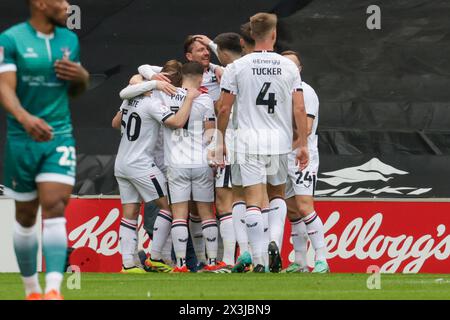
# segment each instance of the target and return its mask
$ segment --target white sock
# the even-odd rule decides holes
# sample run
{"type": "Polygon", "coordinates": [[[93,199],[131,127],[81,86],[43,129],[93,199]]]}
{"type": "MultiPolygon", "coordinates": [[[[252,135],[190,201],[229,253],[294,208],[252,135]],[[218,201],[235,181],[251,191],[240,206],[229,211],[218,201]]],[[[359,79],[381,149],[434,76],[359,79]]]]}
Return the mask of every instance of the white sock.
{"type": "Polygon", "coordinates": [[[46,284],[45,293],[47,293],[53,290],[55,290],[58,292],[60,292],[60,288],[63,278],[63,274],[62,274],[58,272],[50,272],[45,275],[46,284]]]}
{"type": "Polygon", "coordinates": [[[219,231],[218,233],[217,219],[208,219],[203,221],[202,222],[202,229],[203,237],[206,243],[206,252],[208,260],[208,265],[215,265],[217,261],[218,241],[219,231]]]}
{"type": "Polygon", "coordinates": [[[266,267],[269,263],[268,246],[270,242],[270,229],[269,222],[270,208],[262,208],[261,212],[263,219],[264,231],[264,235],[263,254],[264,264],[266,267]]]}
{"type": "Polygon", "coordinates": [[[22,277],[23,282],[24,284],[26,295],[28,295],[32,293],[42,293],[42,291],[41,287],[39,283],[38,275],[37,273],[33,275],[28,277],[22,277]]]}
{"type": "Polygon", "coordinates": [[[197,258],[198,262],[205,263],[206,265],[206,247],[202,231],[202,226],[201,219],[198,217],[190,215],[189,222],[189,231],[191,235],[192,241],[197,258]]]}
{"type": "Polygon", "coordinates": [[[186,263],[186,251],[189,234],[188,232],[187,221],[184,219],[174,219],[172,223],[171,233],[172,235],[172,240],[173,244],[178,267],[183,267],[186,263]]]}
{"type": "Polygon", "coordinates": [[[134,257],[134,253],[135,253],[138,242],[137,224],[137,220],[134,220],[123,218],[121,220],[119,232],[120,239],[120,243],[122,258],[122,263],[125,268],[130,268],[135,266],[134,257]]]}
{"type": "Polygon", "coordinates": [[[153,260],[162,260],[162,254],[163,248],[166,243],[169,236],[172,224],[172,215],[170,211],[161,210],[157,216],[154,226],[153,236],[150,255],[153,260]]]}
{"type": "Polygon", "coordinates": [[[281,253],[282,245],[282,241],[284,230],[285,221],[287,213],[287,207],[284,199],[280,198],[273,198],[270,202],[270,208],[271,210],[269,215],[270,237],[270,241],[275,241],[281,253]]]}
{"type": "Polygon", "coordinates": [[[307,267],[307,245],[308,237],[306,229],[306,225],[303,223],[302,219],[297,219],[299,220],[291,221],[291,235],[293,243],[295,254],[295,258],[294,262],[300,265],[302,268],[307,267]]]}
{"type": "Polygon", "coordinates": [[[16,221],[14,225],[13,236],[14,248],[17,260],[22,277],[26,293],[27,296],[31,293],[41,293],[42,291],[39,282],[37,272],[37,261],[38,243],[36,227],[35,225],[31,227],[23,227],[16,221]]]}
{"type": "Polygon", "coordinates": [[[169,235],[167,238],[166,242],[163,247],[162,252],[162,258],[165,263],[171,265],[173,264],[172,253],[172,237],[170,232],[169,235]]]}
{"type": "Polygon", "coordinates": [[[261,213],[260,208],[255,206],[248,206],[246,212],[246,219],[245,219],[249,241],[252,251],[252,259],[255,266],[259,264],[264,265],[263,253],[264,237],[264,232],[263,219],[261,213]]]}
{"type": "Polygon", "coordinates": [[[311,244],[316,253],[315,260],[318,261],[326,261],[326,250],[324,236],[324,229],[323,224],[320,218],[315,211],[303,218],[303,222],[305,223],[307,232],[310,240],[311,240],[311,244]]]}
{"type": "Polygon", "coordinates": [[[220,233],[222,238],[224,250],[222,261],[228,265],[235,265],[235,257],[236,241],[232,217],[232,213],[226,213],[221,215],[220,219],[220,233]]]}
{"type": "Polygon", "coordinates": [[[43,219],[43,228],[42,241],[43,253],[45,258],[46,278],[46,286],[45,293],[54,290],[60,293],[60,288],[67,261],[67,242],[66,219],[63,217],[57,217],[59,218],[43,219]]]}
{"type": "Polygon", "coordinates": [[[246,206],[245,202],[237,202],[233,204],[232,213],[232,219],[237,242],[238,242],[240,253],[241,254],[246,251],[249,251],[248,240],[247,230],[245,222],[246,206]]]}

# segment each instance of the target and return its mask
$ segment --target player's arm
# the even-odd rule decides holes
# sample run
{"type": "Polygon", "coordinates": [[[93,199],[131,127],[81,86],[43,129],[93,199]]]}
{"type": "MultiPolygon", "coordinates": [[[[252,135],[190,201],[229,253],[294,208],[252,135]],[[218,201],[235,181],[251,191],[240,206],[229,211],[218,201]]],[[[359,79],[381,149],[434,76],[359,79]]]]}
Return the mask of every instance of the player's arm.
{"type": "Polygon", "coordinates": [[[114,117],[112,121],[112,127],[115,129],[121,129],[122,123],[122,118],[123,114],[122,112],[123,108],[127,105],[128,101],[123,101],[121,106],[120,106],[119,110],[114,117]]]}
{"type": "Polygon", "coordinates": [[[224,156],[226,154],[225,145],[224,141],[229,120],[231,113],[232,107],[235,101],[235,95],[230,92],[222,91],[222,96],[220,109],[218,114],[217,127],[218,131],[217,144],[217,157],[221,152],[224,156]]]}
{"type": "Polygon", "coordinates": [[[40,142],[52,139],[53,135],[53,129],[44,120],[30,114],[22,105],[16,93],[17,82],[16,49],[13,38],[5,34],[0,34],[0,46],[3,52],[0,61],[0,105],[20,123],[28,134],[35,140],[40,142]]]}
{"type": "Polygon", "coordinates": [[[121,126],[122,115],[122,111],[118,111],[116,115],[114,117],[112,121],[112,128],[120,130],[121,126]]]}
{"type": "Polygon", "coordinates": [[[303,92],[299,90],[293,91],[292,98],[293,112],[297,133],[299,144],[297,156],[297,160],[300,168],[302,171],[308,165],[309,159],[309,155],[307,145],[308,128],[307,123],[307,119],[304,102],[303,92]]]}
{"type": "Polygon", "coordinates": [[[81,64],[65,59],[55,61],[55,68],[56,74],[59,79],[69,81],[70,83],[68,93],[70,97],[76,97],[80,95],[86,91],[88,87],[89,83],[89,73],[81,64]]]}
{"type": "Polygon", "coordinates": [[[205,145],[210,145],[213,140],[215,133],[215,122],[214,120],[206,119],[208,120],[204,121],[204,127],[205,131],[204,136],[205,145]]]}
{"type": "Polygon", "coordinates": [[[156,89],[164,92],[170,95],[176,94],[176,87],[167,82],[163,81],[155,80],[145,81],[135,84],[131,84],[125,88],[120,91],[120,95],[121,99],[125,100],[127,99],[131,99],[156,89]]]}
{"type": "Polygon", "coordinates": [[[156,66],[154,66],[146,64],[147,65],[142,65],[138,67],[138,71],[145,79],[150,80],[155,80],[164,81],[170,83],[171,81],[166,75],[165,73],[161,73],[162,67],[156,66]]]}
{"type": "Polygon", "coordinates": [[[188,120],[192,107],[193,102],[195,98],[197,98],[200,94],[199,90],[193,89],[188,89],[187,95],[183,102],[183,103],[179,110],[174,114],[168,118],[164,121],[164,125],[168,127],[176,129],[183,128],[188,120]]]}
{"type": "Polygon", "coordinates": [[[0,103],[6,111],[12,115],[24,128],[29,135],[35,140],[41,142],[50,140],[53,136],[53,129],[44,120],[34,116],[24,109],[19,100],[16,93],[17,77],[15,70],[10,72],[0,72],[0,103]]]}
{"type": "Polygon", "coordinates": [[[313,124],[314,120],[314,117],[310,116],[312,115],[307,114],[307,136],[311,135],[312,131],[313,124]]]}
{"type": "Polygon", "coordinates": [[[204,122],[204,140],[206,145],[212,144],[211,143],[216,133],[215,126],[216,128],[216,116],[215,105],[211,99],[208,99],[206,105],[205,103],[206,110],[204,122]]]}

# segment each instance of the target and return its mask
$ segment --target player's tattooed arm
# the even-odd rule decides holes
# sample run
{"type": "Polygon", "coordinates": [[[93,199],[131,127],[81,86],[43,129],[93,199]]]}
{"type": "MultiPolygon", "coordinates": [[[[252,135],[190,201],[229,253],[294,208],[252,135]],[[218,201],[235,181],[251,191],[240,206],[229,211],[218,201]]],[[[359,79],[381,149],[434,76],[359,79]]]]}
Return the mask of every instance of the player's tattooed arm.
{"type": "Polygon", "coordinates": [[[298,145],[298,151],[296,156],[296,160],[297,164],[301,170],[307,167],[309,160],[309,154],[307,144],[307,133],[308,129],[307,124],[307,118],[305,108],[303,95],[302,91],[294,91],[292,95],[293,111],[298,140],[295,147],[298,145]]]}
{"type": "Polygon", "coordinates": [[[36,141],[41,142],[51,140],[53,136],[53,128],[47,124],[44,120],[29,113],[23,108],[16,94],[17,78],[16,72],[4,72],[0,74],[0,105],[20,123],[21,123],[27,133],[36,141]]]}
{"type": "Polygon", "coordinates": [[[215,155],[216,155],[216,163],[220,164],[224,164],[224,157],[226,154],[226,149],[224,141],[229,120],[232,108],[235,101],[235,95],[229,92],[222,91],[222,99],[221,97],[222,104],[219,111],[218,116],[217,124],[218,130],[218,135],[216,143],[217,143],[215,155]]]}
{"type": "Polygon", "coordinates": [[[56,74],[59,79],[69,81],[70,85],[68,91],[69,97],[76,97],[80,95],[87,90],[89,83],[89,74],[87,70],[80,64],[66,59],[62,59],[56,61],[54,66],[56,74]]]}
{"type": "Polygon", "coordinates": [[[205,121],[204,122],[204,128],[205,132],[204,133],[204,137],[205,145],[210,145],[215,135],[215,121],[213,120],[207,120],[205,121]]]}
{"type": "Polygon", "coordinates": [[[168,127],[176,129],[183,128],[188,120],[191,110],[194,99],[200,95],[200,91],[196,89],[188,89],[187,95],[183,102],[183,103],[179,110],[173,115],[164,121],[164,125],[168,127]]]}

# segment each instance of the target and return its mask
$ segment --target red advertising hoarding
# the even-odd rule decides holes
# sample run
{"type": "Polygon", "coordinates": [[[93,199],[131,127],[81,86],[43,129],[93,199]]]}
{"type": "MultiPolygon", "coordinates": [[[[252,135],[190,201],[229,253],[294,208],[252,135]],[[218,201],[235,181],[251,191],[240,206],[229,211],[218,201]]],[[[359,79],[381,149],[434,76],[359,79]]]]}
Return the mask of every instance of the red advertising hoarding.
{"type": "MultiPolygon", "coordinates": [[[[376,265],[384,272],[411,273],[450,273],[450,235],[448,231],[450,224],[450,202],[413,202],[371,201],[316,201],[316,210],[325,225],[325,240],[327,247],[329,264],[332,272],[366,273],[369,266],[376,265]]],[[[119,200],[72,199],[67,210],[67,221],[69,244],[72,248],[88,247],[97,253],[98,272],[118,272],[121,268],[121,259],[119,245],[119,230],[121,205],[119,200]]],[[[290,224],[286,223],[282,253],[284,266],[293,260],[294,254],[290,238],[290,224]]],[[[144,237],[143,246],[146,250],[151,243],[140,225],[140,236],[144,237]]],[[[308,262],[312,267],[314,254],[309,245],[308,262]]]]}

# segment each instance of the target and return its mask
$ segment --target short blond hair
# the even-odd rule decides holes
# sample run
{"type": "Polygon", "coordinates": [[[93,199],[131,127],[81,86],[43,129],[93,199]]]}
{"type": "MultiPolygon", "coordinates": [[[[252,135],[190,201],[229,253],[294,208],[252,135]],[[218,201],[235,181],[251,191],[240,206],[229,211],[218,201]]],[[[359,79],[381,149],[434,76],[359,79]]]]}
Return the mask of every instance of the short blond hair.
{"type": "Polygon", "coordinates": [[[277,17],[275,14],[263,13],[258,13],[250,18],[251,36],[256,40],[261,40],[267,37],[272,30],[276,28],[277,22],[277,17]]]}

